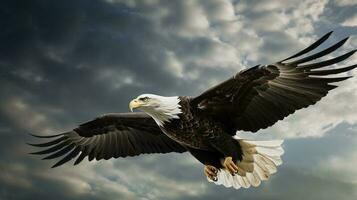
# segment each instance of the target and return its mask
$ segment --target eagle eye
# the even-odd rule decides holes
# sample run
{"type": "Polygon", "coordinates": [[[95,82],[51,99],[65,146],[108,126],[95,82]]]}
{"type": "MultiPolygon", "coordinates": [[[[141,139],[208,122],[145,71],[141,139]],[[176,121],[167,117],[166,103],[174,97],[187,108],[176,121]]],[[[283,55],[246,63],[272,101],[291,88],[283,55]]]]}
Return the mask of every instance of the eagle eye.
{"type": "Polygon", "coordinates": [[[148,97],[142,97],[138,99],[141,101],[146,101],[150,98],[148,97]]]}

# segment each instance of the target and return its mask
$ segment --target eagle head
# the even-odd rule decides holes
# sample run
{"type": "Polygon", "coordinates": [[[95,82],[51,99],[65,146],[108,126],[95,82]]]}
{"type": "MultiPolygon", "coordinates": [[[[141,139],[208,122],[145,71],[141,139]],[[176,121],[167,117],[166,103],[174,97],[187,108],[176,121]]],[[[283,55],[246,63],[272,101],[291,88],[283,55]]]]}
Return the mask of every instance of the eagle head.
{"type": "Polygon", "coordinates": [[[152,117],[156,122],[158,125],[162,125],[166,122],[171,120],[172,119],[179,118],[178,114],[182,113],[180,103],[179,105],[180,99],[178,96],[167,97],[151,94],[143,94],[141,95],[140,95],[129,103],[129,108],[132,112],[134,108],[135,109],[138,109],[146,113],[152,117]]]}

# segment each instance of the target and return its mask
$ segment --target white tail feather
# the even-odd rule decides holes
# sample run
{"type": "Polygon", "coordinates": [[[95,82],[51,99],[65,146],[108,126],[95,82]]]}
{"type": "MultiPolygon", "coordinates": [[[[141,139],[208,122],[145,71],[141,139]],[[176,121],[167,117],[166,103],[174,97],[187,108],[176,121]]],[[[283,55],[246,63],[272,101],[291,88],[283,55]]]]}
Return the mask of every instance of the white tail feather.
{"type": "Polygon", "coordinates": [[[275,148],[271,147],[267,148],[268,147],[261,147],[257,146],[256,148],[255,146],[256,151],[260,154],[261,154],[265,155],[269,157],[274,156],[281,156],[284,152],[284,150],[280,147],[273,147],[275,148]]]}
{"type": "Polygon", "coordinates": [[[253,145],[261,147],[280,147],[282,145],[283,141],[284,140],[279,140],[263,141],[251,141],[245,140],[245,143],[253,144],[253,145]]]}
{"type": "Polygon", "coordinates": [[[206,179],[210,182],[213,182],[218,185],[223,185],[226,187],[232,187],[236,189],[242,188],[249,188],[250,186],[257,187],[261,184],[261,182],[269,179],[271,175],[277,172],[277,166],[281,165],[282,161],[280,157],[285,152],[281,146],[284,140],[258,141],[254,141],[239,139],[237,140],[242,148],[243,155],[241,161],[237,162],[237,165],[239,169],[237,174],[233,176],[225,169],[220,169],[217,174],[217,181],[213,181],[209,179],[206,179]]]}

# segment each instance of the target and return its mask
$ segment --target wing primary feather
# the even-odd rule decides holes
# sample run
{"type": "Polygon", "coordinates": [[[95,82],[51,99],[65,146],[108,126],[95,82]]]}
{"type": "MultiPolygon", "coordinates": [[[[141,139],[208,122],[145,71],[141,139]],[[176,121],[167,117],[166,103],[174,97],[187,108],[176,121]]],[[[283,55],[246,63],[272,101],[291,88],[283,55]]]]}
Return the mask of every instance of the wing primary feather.
{"type": "Polygon", "coordinates": [[[84,140],[83,143],[80,145],[85,146],[92,144],[93,143],[94,143],[98,136],[96,136],[98,135],[94,136],[90,138],[85,138],[85,142],[84,140]]]}
{"type": "Polygon", "coordinates": [[[113,148],[113,144],[114,146],[113,141],[114,139],[113,134],[116,134],[112,132],[110,132],[106,135],[108,135],[106,142],[106,145],[104,149],[104,154],[103,158],[106,160],[110,159],[112,155],[114,149],[113,148]]]}
{"type": "Polygon", "coordinates": [[[125,151],[123,145],[123,136],[120,134],[118,134],[117,137],[117,150],[118,156],[122,156],[125,155],[125,151]]]}
{"type": "Polygon", "coordinates": [[[119,135],[115,133],[113,136],[113,156],[114,158],[118,158],[119,157],[118,146],[118,139],[117,135],[119,135]]]}
{"type": "Polygon", "coordinates": [[[281,85],[285,85],[293,90],[295,89],[292,88],[296,88],[295,90],[300,91],[305,91],[306,93],[310,93],[315,96],[316,95],[321,95],[325,94],[326,90],[321,86],[315,86],[315,88],[313,84],[311,87],[311,85],[299,83],[300,82],[293,83],[286,81],[277,79],[272,82],[277,83],[281,85]]]}
{"type": "Polygon", "coordinates": [[[70,145],[65,148],[64,148],[61,150],[42,159],[43,160],[56,158],[61,156],[67,153],[75,147],[75,146],[76,145],[72,144],[70,145]]]}
{"type": "Polygon", "coordinates": [[[40,151],[31,153],[30,154],[40,155],[43,154],[47,154],[55,152],[60,149],[61,149],[67,145],[68,145],[68,142],[65,141],[65,142],[60,143],[52,147],[45,150],[40,151]]]}
{"type": "Polygon", "coordinates": [[[97,147],[96,145],[95,157],[97,161],[103,158],[104,157],[105,143],[105,138],[107,137],[106,134],[102,134],[104,135],[99,135],[96,141],[97,147]]]}
{"type": "Polygon", "coordinates": [[[62,137],[61,137],[57,139],[53,140],[49,142],[36,144],[28,143],[27,144],[32,146],[39,147],[46,147],[54,145],[62,141],[68,137],[64,136],[62,137]]]}
{"type": "Polygon", "coordinates": [[[300,69],[309,70],[313,69],[320,68],[331,65],[335,64],[344,60],[348,58],[354,54],[357,50],[354,50],[342,55],[335,58],[320,62],[316,63],[309,64],[297,66],[299,67],[296,68],[300,69]]]}
{"type": "Polygon", "coordinates": [[[282,60],[278,62],[283,62],[290,59],[295,58],[311,51],[316,48],[329,38],[329,36],[334,32],[332,31],[329,32],[323,36],[318,40],[306,48],[299,52],[283,60],[282,60]]]}
{"type": "Polygon", "coordinates": [[[284,82],[285,84],[292,85],[296,87],[304,88],[307,89],[316,91],[325,90],[330,90],[335,88],[330,86],[323,83],[324,84],[319,83],[307,84],[305,81],[305,79],[299,80],[294,80],[287,78],[277,78],[276,81],[284,82]]]}
{"type": "Polygon", "coordinates": [[[317,76],[328,75],[342,73],[353,69],[357,67],[357,63],[356,65],[353,65],[348,67],[333,69],[327,70],[323,70],[313,71],[307,72],[307,74],[312,75],[319,75],[317,76]]]}
{"type": "Polygon", "coordinates": [[[327,78],[313,77],[309,77],[309,79],[304,80],[307,82],[312,82],[327,83],[331,83],[343,81],[348,79],[354,76],[348,76],[346,77],[341,77],[327,78]]]}
{"type": "Polygon", "coordinates": [[[348,37],[346,37],[346,38],[327,48],[326,49],[314,54],[303,58],[298,60],[287,63],[288,65],[293,64],[291,65],[296,65],[298,64],[307,62],[318,58],[326,55],[334,51],[338,48],[342,46],[348,39],[348,37]]]}
{"type": "Polygon", "coordinates": [[[67,162],[75,157],[79,154],[80,150],[80,149],[81,148],[77,147],[62,159],[52,166],[51,168],[54,168],[59,166],[67,162]]]}
{"type": "Polygon", "coordinates": [[[97,150],[96,147],[91,147],[93,148],[89,148],[88,153],[89,151],[88,156],[88,161],[92,161],[95,157],[96,151],[97,150]]]}
{"type": "Polygon", "coordinates": [[[45,136],[33,134],[30,133],[28,134],[34,137],[41,138],[50,138],[57,137],[63,135],[64,135],[64,133],[52,135],[45,136]]]}
{"type": "Polygon", "coordinates": [[[279,88],[273,87],[269,92],[273,95],[279,97],[277,98],[282,98],[285,105],[288,105],[294,107],[293,111],[291,112],[294,112],[296,108],[300,108],[304,106],[299,103],[301,99],[301,97],[292,95],[285,91],[286,90],[282,90],[279,88]],[[285,93],[280,93],[283,92],[285,93]],[[286,95],[281,95],[284,94],[286,95]]]}
{"type": "Polygon", "coordinates": [[[79,156],[74,163],[74,165],[78,165],[88,154],[88,150],[86,146],[81,152],[79,156]]]}
{"type": "Polygon", "coordinates": [[[272,81],[270,84],[275,87],[277,87],[290,92],[297,96],[299,96],[304,99],[311,102],[313,100],[308,99],[307,96],[308,95],[313,98],[318,98],[322,97],[320,95],[315,93],[312,91],[300,89],[295,87],[291,86],[281,83],[277,82],[278,81],[274,82],[272,81]]]}

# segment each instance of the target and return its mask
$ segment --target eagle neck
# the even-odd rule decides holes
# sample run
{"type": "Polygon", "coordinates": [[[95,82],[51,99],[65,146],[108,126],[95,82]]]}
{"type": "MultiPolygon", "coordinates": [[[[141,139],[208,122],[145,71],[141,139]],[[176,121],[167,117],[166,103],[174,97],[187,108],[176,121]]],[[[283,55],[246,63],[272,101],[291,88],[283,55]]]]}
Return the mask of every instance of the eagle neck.
{"type": "Polygon", "coordinates": [[[152,109],[146,110],[144,111],[152,117],[159,126],[164,126],[165,122],[168,122],[173,119],[179,119],[179,114],[183,113],[182,112],[180,103],[181,99],[177,96],[172,96],[174,97],[162,97],[160,104],[160,105],[152,109]]]}

